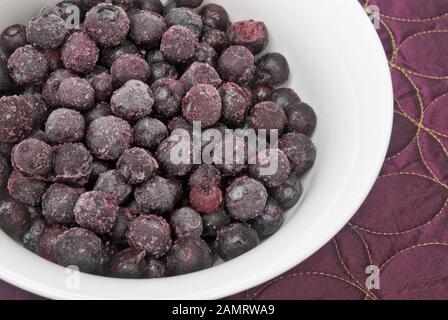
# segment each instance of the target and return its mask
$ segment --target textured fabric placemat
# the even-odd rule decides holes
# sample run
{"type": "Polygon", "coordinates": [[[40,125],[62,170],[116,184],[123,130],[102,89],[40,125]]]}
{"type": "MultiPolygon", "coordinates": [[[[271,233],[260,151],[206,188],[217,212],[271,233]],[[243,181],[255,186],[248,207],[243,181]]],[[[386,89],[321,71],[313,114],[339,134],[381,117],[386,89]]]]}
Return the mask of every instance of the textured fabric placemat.
{"type": "MultiPolygon", "coordinates": [[[[389,151],[380,176],[370,195],[351,222],[338,235],[311,258],[283,275],[263,285],[231,297],[242,299],[448,299],[448,221],[446,205],[448,198],[448,0],[362,0],[366,8],[372,5],[379,7],[381,14],[379,33],[388,56],[394,85],[395,101],[394,129],[389,151]],[[365,284],[369,276],[380,289],[368,289],[365,284]]],[[[36,297],[0,281],[0,299],[31,299],[36,297]]]]}

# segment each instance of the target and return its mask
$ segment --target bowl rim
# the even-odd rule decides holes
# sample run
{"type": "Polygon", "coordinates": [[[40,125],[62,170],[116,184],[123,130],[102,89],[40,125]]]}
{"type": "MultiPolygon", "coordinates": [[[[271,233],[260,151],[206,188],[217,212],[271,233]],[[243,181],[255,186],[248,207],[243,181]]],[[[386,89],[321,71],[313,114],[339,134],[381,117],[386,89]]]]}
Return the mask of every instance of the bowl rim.
{"type": "MultiPolygon", "coordinates": [[[[217,299],[228,296],[259,285],[287,271],[313,254],[328,242],[344,227],[364,201],[374,184],[379,173],[386,155],[392,130],[393,114],[393,97],[392,82],[387,58],[380,40],[370,20],[357,0],[338,2],[330,0],[320,0],[309,3],[310,9],[320,15],[319,22],[332,23],[333,13],[338,11],[341,22],[329,29],[331,33],[328,37],[348,48],[353,48],[355,41],[358,49],[364,49],[360,54],[350,56],[358,62],[370,64],[369,71],[376,73],[371,78],[376,81],[370,81],[359,74],[352,79],[355,87],[353,91],[357,94],[356,87],[365,86],[367,81],[372,90],[377,93],[372,99],[370,106],[380,109],[384,130],[375,133],[377,143],[375,148],[376,152],[375,157],[371,160],[368,174],[363,176],[365,180],[362,187],[353,198],[353,202],[345,206],[338,214],[338,220],[325,230],[326,235],[314,243],[309,245],[306,251],[291,253],[280,252],[276,259],[276,263],[247,275],[242,281],[235,283],[228,279],[221,279],[222,286],[207,289],[202,286],[200,292],[179,293],[173,292],[169,299],[217,299]],[[350,37],[345,36],[341,37],[341,32],[349,33],[350,37]],[[368,43],[369,51],[361,45],[368,43]],[[323,5],[327,6],[327,10],[322,10],[323,5]]],[[[139,299],[137,292],[142,291],[145,280],[136,280],[114,279],[113,284],[109,283],[111,292],[116,289],[118,293],[102,293],[102,295],[86,290],[79,291],[57,288],[47,283],[43,283],[36,279],[25,278],[19,271],[6,268],[0,264],[0,278],[20,288],[45,297],[55,299],[139,299]],[[120,291],[121,286],[130,283],[137,289],[124,297],[120,291]]],[[[201,276],[213,277],[213,273],[216,268],[226,268],[228,273],[239,271],[234,261],[210,269],[184,276],[168,278],[172,281],[189,279],[190,284],[200,280],[201,276]]],[[[107,278],[90,275],[82,274],[86,281],[92,280],[99,286],[106,283],[107,278]]],[[[59,266],[48,264],[49,272],[59,272],[66,269],[59,266]]],[[[156,287],[168,279],[151,279],[156,287]]],[[[250,255],[245,255],[236,259],[241,261],[250,259],[250,255]]],[[[349,75],[355,74],[354,70],[350,70],[349,75]]],[[[11,247],[10,254],[17,248],[11,247]]],[[[36,256],[36,261],[44,259],[36,256]]]]}

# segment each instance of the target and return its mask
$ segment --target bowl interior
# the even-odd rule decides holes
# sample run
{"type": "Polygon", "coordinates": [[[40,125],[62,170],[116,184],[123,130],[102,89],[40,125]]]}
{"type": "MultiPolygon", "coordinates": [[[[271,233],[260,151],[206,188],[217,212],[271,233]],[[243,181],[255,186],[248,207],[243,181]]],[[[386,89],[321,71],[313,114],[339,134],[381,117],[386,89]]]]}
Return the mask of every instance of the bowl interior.
{"type": "MultiPolygon", "coordinates": [[[[340,2],[329,0],[280,0],[215,0],[227,9],[233,21],[251,19],[264,21],[268,26],[271,38],[268,50],[281,52],[287,56],[291,69],[290,82],[284,85],[294,88],[305,102],[313,106],[318,116],[318,126],[313,138],[319,153],[314,167],[304,178],[304,194],[300,203],[288,212],[285,224],[279,232],[250,252],[232,261],[201,272],[172,278],[151,280],[124,280],[104,278],[82,274],[79,289],[71,289],[66,285],[69,275],[65,269],[46,261],[24,249],[0,231],[0,277],[23,288],[50,298],[85,298],[174,299],[219,298],[238,292],[266,281],[287,270],[308,257],[334,236],[352,216],[363,201],[374,182],[384,158],[391,130],[392,116],[392,96],[390,77],[382,47],[369,20],[356,0],[340,2]]],[[[58,2],[50,0],[0,0],[0,28],[19,22],[23,23],[44,5],[58,2]]]]}

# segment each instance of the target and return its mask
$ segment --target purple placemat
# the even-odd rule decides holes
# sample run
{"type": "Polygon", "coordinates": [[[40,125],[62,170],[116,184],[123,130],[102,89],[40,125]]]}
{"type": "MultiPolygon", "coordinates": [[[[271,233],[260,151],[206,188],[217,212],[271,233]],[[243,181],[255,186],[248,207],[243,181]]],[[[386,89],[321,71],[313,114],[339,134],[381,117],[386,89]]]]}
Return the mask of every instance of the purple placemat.
{"type": "MultiPolygon", "coordinates": [[[[316,254],[300,265],[268,283],[231,297],[241,299],[448,299],[448,221],[446,204],[448,199],[448,0],[362,0],[364,6],[377,6],[381,13],[379,33],[390,62],[395,94],[395,114],[393,135],[388,154],[380,176],[370,195],[352,221],[331,241],[316,254]]],[[[0,281],[0,299],[30,299],[36,297],[0,281]]]]}

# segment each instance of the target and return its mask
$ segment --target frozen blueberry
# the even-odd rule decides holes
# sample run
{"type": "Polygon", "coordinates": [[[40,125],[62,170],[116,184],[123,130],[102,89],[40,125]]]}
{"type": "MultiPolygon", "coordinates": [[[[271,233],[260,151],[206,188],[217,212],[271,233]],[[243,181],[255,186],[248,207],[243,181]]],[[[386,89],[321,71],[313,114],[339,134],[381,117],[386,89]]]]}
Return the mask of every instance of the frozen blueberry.
{"type": "Polygon", "coordinates": [[[290,132],[302,133],[308,136],[311,136],[315,129],[317,121],[317,117],[313,109],[307,104],[303,103],[298,104],[290,105],[286,110],[288,120],[287,125],[287,131],[290,132]]]}
{"type": "Polygon", "coordinates": [[[215,147],[215,152],[213,156],[214,163],[217,168],[221,171],[223,175],[228,176],[236,176],[244,172],[247,168],[247,145],[244,138],[236,135],[226,134],[220,144],[215,147]]]}
{"type": "Polygon", "coordinates": [[[56,182],[59,182],[71,184],[78,186],[83,186],[88,182],[92,169],[92,157],[87,149],[80,143],[72,144],[72,142],[55,147],[54,155],[54,164],[53,169],[55,177],[54,178],[56,182]]]}
{"type": "Polygon", "coordinates": [[[198,40],[192,32],[188,28],[181,26],[175,25],[170,28],[163,34],[160,49],[165,59],[171,63],[175,64],[184,63],[191,59],[195,55],[198,44],[198,40]]]}
{"type": "Polygon", "coordinates": [[[285,182],[281,186],[274,188],[270,189],[270,194],[278,203],[283,209],[288,209],[292,207],[300,200],[303,190],[302,185],[299,178],[295,174],[291,174],[285,182]]]}
{"type": "Polygon", "coordinates": [[[190,192],[190,203],[193,208],[203,214],[209,214],[214,212],[221,206],[223,199],[222,192],[220,187],[210,182],[206,182],[198,185],[193,188],[190,192]]]}
{"type": "Polygon", "coordinates": [[[32,106],[24,98],[16,96],[7,96],[0,98],[0,141],[4,143],[15,143],[19,141],[32,131],[33,121],[33,117],[32,106]]]}
{"type": "Polygon", "coordinates": [[[65,267],[72,266],[77,266],[81,272],[92,273],[96,271],[100,267],[103,248],[101,239],[92,232],[82,228],[73,228],[61,234],[57,239],[57,241],[54,247],[54,253],[57,263],[65,267]]]}
{"type": "Polygon", "coordinates": [[[39,240],[45,231],[46,225],[45,227],[45,222],[41,219],[37,219],[32,222],[30,227],[26,232],[23,237],[22,242],[27,249],[33,251],[33,252],[37,252],[38,248],[39,240]]]}
{"type": "Polygon", "coordinates": [[[113,197],[117,203],[121,204],[125,202],[131,195],[133,190],[132,186],[124,181],[119,173],[115,170],[109,170],[99,175],[99,177],[94,187],[94,190],[105,192],[113,197]]]}
{"type": "Polygon", "coordinates": [[[44,176],[51,172],[53,159],[53,152],[51,146],[37,139],[26,139],[14,147],[12,153],[12,161],[14,168],[23,174],[31,177],[38,176],[44,176]]]}
{"type": "Polygon", "coordinates": [[[45,131],[47,139],[52,142],[57,144],[73,142],[77,142],[82,140],[84,136],[85,126],[85,121],[83,116],[79,112],[74,110],[61,108],[53,111],[49,116],[45,125],[45,131]]]}
{"type": "Polygon", "coordinates": [[[217,88],[222,82],[219,75],[215,69],[209,64],[205,63],[195,62],[189,68],[182,76],[180,80],[181,80],[184,86],[187,91],[193,87],[199,84],[206,84],[211,85],[217,88]]]}
{"type": "Polygon", "coordinates": [[[144,149],[140,148],[132,148],[125,151],[121,156],[117,163],[117,170],[121,177],[128,183],[133,185],[140,184],[150,179],[155,172],[156,168],[154,166],[155,161],[151,155],[144,149]]]}
{"type": "Polygon", "coordinates": [[[113,256],[109,266],[110,272],[111,277],[121,278],[134,279],[142,278],[144,274],[146,266],[145,256],[145,252],[140,250],[136,250],[129,248],[119,252],[113,256]]]}
{"type": "Polygon", "coordinates": [[[219,208],[215,212],[208,214],[202,216],[203,224],[203,237],[216,237],[218,230],[229,225],[231,222],[231,217],[227,214],[223,208],[219,208]]]}
{"type": "Polygon", "coordinates": [[[52,72],[56,70],[61,68],[63,65],[61,55],[61,51],[58,49],[50,49],[43,52],[48,62],[50,72],[52,72]]]}
{"type": "Polygon", "coordinates": [[[247,84],[253,79],[253,75],[255,68],[255,60],[253,55],[246,47],[240,46],[231,46],[223,52],[219,60],[218,65],[218,70],[222,78],[226,80],[231,82],[235,82],[241,85],[247,84]]]}
{"type": "Polygon", "coordinates": [[[186,274],[206,269],[212,267],[213,260],[212,253],[206,242],[199,238],[187,237],[177,239],[165,258],[168,274],[172,276],[186,274]]]}
{"type": "Polygon", "coordinates": [[[200,12],[199,12],[202,18],[203,22],[205,28],[212,29],[217,29],[223,31],[227,31],[230,24],[229,16],[226,10],[220,5],[211,3],[212,4],[208,4],[201,8],[200,12]]]}
{"type": "Polygon", "coordinates": [[[37,47],[41,49],[51,49],[59,47],[63,44],[65,40],[69,33],[69,31],[66,26],[66,22],[62,18],[57,15],[53,14],[42,14],[38,16],[31,19],[28,23],[26,30],[26,34],[28,42],[37,47]]]}
{"type": "Polygon", "coordinates": [[[260,241],[258,237],[257,232],[251,227],[245,224],[239,223],[235,223],[223,228],[218,231],[216,241],[215,239],[214,247],[219,256],[226,261],[231,260],[251,250],[257,246],[260,241]]]}
{"type": "Polygon", "coordinates": [[[228,31],[228,35],[230,42],[234,45],[241,45],[247,47],[253,54],[257,54],[264,50],[267,46],[269,41],[269,36],[268,31],[266,25],[262,22],[249,20],[247,21],[242,21],[234,23],[231,25],[228,31]]]}
{"type": "Polygon", "coordinates": [[[212,47],[208,44],[204,42],[200,42],[202,43],[199,43],[195,53],[194,57],[187,62],[187,64],[192,64],[196,62],[203,63],[207,64],[213,67],[217,67],[218,55],[214,48],[212,47]]]}
{"type": "Polygon", "coordinates": [[[28,229],[31,223],[30,215],[25,205],[15,201],[1,203],[0,208],[0,229],[2,230],[11,237],[17,240],[20,240],[28,229]]]}
{"type": "Polygon", "coordinates": [[[87,74],[93,70],[98,60],[99,56],[99,50],[95,43],[86,33],[82,32],[76,32],[70,36],[64,45],[61,52],[61,57],[65,68],[76,73],[81,74],[87,74]]]}
{"type": "Polygon", "coordinates": [[[234,218],[238,220],[245,221],[249,220],[261,215],[266,204],[268,194],[262,183],[246,176],[243,176],[233,181],[227,189],[226,192],[225,202],[228,213],[234,218]]]}
{"type": "Polygon", "coordinates": [[[216,53],[221,54],[229,45],[228,37],[227,37],[226,33],[220,30],[214,29],[212,29],[205,32],[202,37],[202,42],[207,44],[213,48],[216,52],[216,53]]]}
{"type": "Polygon", "coordinates": [[[200,84],[191,88],[183,99],[182,112],[186,120],[193,124],[193,122],[200,122],[201,128],[207,128],[212,126],[218,122],[221,116],[222,105],[221,98],[217,89],[213,85],[205,84],[200,84]]]}
{"type": "Polygon", "coordinates": [[[167,30],[167,26],[163,18],[159,14],[152,12],[146,11],[142,11],[133,16],[130,20],[131,29],[130,30],[130,36],[134,41],[138,45],[148,47],[150,48],[158,45],[162,37],[163,33],[167,30]]]}
{"type": "Polygon", "coordinates": [[[247,113],[247,109],[250,107],[250,102],[245,91],[238,85],[231,82],[227,82],[220,87],[219,90],[222,102],[222,117],[224,122],[230,125],[237,125],[241,124],[244,120],[247,113]]]}
{"type": "Polygon", "coordinates": [[[86,113],[84,115],[85,120],[87,124],[89,124],[95,120],[99,118],[108,116],[112,115],[112,113],[111,108],[109,104],[105,102],[100,102],[97,104],[90,110],[86,113]]]}
{"type": "Polygon", "coordinates": [[[286,59],[282,54],[278,53],[268,53],[259,59],[256,64],[255,79],[256,83],[268,85],[272,87],[279,85],[287,81],[289,77],[290,70],[289,65],[286,59]]]}
{"type": "Polygon", "coordinates": [[[110,68],[114,62],[116,60],[122,56],[128,54],[138,54],[138,50],[136,46],[131,42],[124,40],[119,45],[102,49],[101,56],[101,63],[106,67],[110,68]]]}
{"type": "Polygon", "coordinates": [[[140,147],[148,149],[152,149],[156,147],[164,140],[168,137],[169,133],[167,128],[164,123],[156,119],[150,118],[144,118],[139,120],[133,128],[134,132],[134,144],[140,147]]]}
{"type": "Polygon", "coordinates": [[[94,90],[95,94],[95,101],[108,101],[112,94],[113,90],[113,81],[112,76],[108,73],[106,69],[98,68],[91,73],[87,76],[87,79],[94,90]]]}
{"type": "Polygon", "coordinates": [[[3,188],[7,183],[9,176],[11,172],[11,168],[10,164],[8,160],[5,156],[1,155],[0,156],[0,189],[4,189],[3,188]]]}
{"type": "Polygon", "coordinates": [[[151,113],[154,102],[153,94],[149,86],[143,82],[136,80],[130,80],[124,84],[121,88],[114,92],[111,99],[111,109],[113,114],[127,120],[134,121],[150,115],[151,113]]]}
{"type": "Polygon", "coordinates": [[[186,235],[190,235],[199,237],[202,235],[203,229],[202,217],[198,212],[191,208],[187,207],[183,207],[175,211],[171,214],[170,220],[170,224],[174,232],[177,237],[181,237],[186,235]]]}
{"type": "Polygon", "coordinates": [[[167,126],[171,133],[172,133],[179,129],[181,130],[185,130],[189,132],[192,130],[192,125],[183,117],[181,116],[177,116],[179,117],[175,117],[170,120],[167,126]]]}
{"type": "Polygon", "coordinates": [[[57,93],[59,101],[62,107],[66,108],[73,109],[80,111],[84,111],[89,109],[93,106],[95,98],[95,91],[87,80],[81,78],[75,77],[65,79],[61,82],[57,93]]]}
{"type": "Polygon", "coordinates": [[[41,94],[36,94],[38,93],[31,94],[25,93],[22,97],[30,103],[32,107],[33,119],[33,123],[35,128],[40,128],[44,125],[46,120],[48,116],[48,110],[49,108],[47,104],[43,98],[41,94]]]}
{"type": "Polygon", "coordinates": [[[256,104],[257,103],[271,100],[273,89],[269,86],[261,84],[259,84],[255,86],[252,91],[253,98],[256,104]]]}
{"type": "Polygon", "coordinates": [[[146,82],[149,78],[150,74],[150,68],[148,64],[144,59],[137,55],[133,54],[126,54],[115,60],[111,68],[111,74],[115,87],[121,87],[127,82],[131,80],[138,80],[142,82],[146,82]]]}
{"type": "Polygon", "coordinates": [[[90,10],[86,15],[84,26],[88,33],[96,42],[105,47],[116,46],[127,37],[130,27],[130,22],[126,13],[122,8],[106,3],[101,3],[90,10]]]}
{"type": "Polygon", "coordinates": [[[27,44],[26,33],[26,26],[19,24],[14,24],[3,31],[0,36],[0,46],[4,51],[8,55],[14,52],[18,48],[23,46],[27,44]]]}
{"type": "Polygon", "coordinates": [[[93,161],[92,167],[92,171],[89,178],[89,182],[90,184],[94,184],[96,182],[100,175],[110,170],[110,166],[109,163],[95,159],[93,161]]]}
{"type": "Polygon", "coordinates": [[[167,273],[165,264],[162,261],[154,259],[151,259],[147,261],[147,262],[145,270],[145,278],[152,279],[157,278],[161,278],[166,277],[167,273]]]}
{"type": "Polygon", "coordinates": [[[56,262],[55,253],[55,247],[59,237],[62,234],[67,230],[61,227],[46,227],[42,235],[39,237],[37,247],[37,254],[46,259],[53,262],[56,262]]]}
{"type": "Polygon", "coordinates": [[[176,201],[177,190],[169,180],[159,176],[156,176],[136,188],[134,195],[139,208],[144,213],[165,214],[173,211],[176,201]]]}
{"type": "Polygon", "coordinates": [[[60,103],[59,98],[57,94],[61,83],[63,80],[74,77],[74,74],[69,71],[65,69],[59,69],[53,72],[52,72],[43,86],[42,95],[47,103],[54,108],[60,108],[60,103]]]}
{"type": "Polygon", "coordinates": [[[8,181],[8,190],[10,195],[13,199],[22,203],[26,205],[33,206],[39,205],[41,203],[41,199],[47,187],[46,183],[42,181],[36,180],[33,178],[26,177],[15,170],[11,175],[8,181]]]}
{"type": "Polygon", "coordinates": [[[119,207],[113,196],[112,196],[107,193],[99,191],[91,191],[85,193],[80,196],[75,205],[74,212],[76,221],[79,225],[96,233],[103,234],[110,232],[115,224],[119,207]]]}
{"type": "Polygon", "coordinates": [[[286,155],[290,161],[291,165],[292,171],[299,174],[305,173],[309,169],[311,168],[314,163],[316,156],[316,150],[314,145],[310,138],[302,134],[298,133],[286,133],[279,141],[279,147],[286,155]]]}
{"type": "Polygon", "coordinates": [[[249,122],[252,128],[259,130],[259,129],[272,130],[277,130],[279,137],[284,129],[287,119],[285,113],[281,107],[274,103],[269,101],[258,103],[252,110],[249,118],[249,122]]]}
{"type": "Polygon", "coordinates": [[[128,149],[132,141],[132,129],[128,122],[120,118],[109,116],[97,119],[91,123],[88,129],[86,141],[89,149],[98,159],[105,160],[117,160],[124,151],[124,150],[128,149]]]}
{"type": "Polygon", "coordinates": [[[153,215],[143,215],[131,222],[127,235],[128,242],[133,248],[144,251],[151,256],[157,258],[162,257],[171,247],[172,243],[170,227],[166,220],[161,217],[153,215]]]}
{"type": "Polygon", "coordinates": [[[154,12],[160,14],[164,13],[163,12],[163,5],[161,1],[159,0],[140,0],[138,5],[139,9],[146,11],[154,12]]]}
{"type": "Polygon", "coordinates": [[[289,176],[291,169],[290,163],[287,157],[284,152],[278,149],[268,149],[258,153],[258,156],[254,159],[254,163],[249,165],[249,172],[252,177],[260,181],[268,188],[273,188],[281,186],[285,182],[289,176]]]}
{"type": "Polygon", "coordinates": [[[187,28],[191,30],[195,37],[200,38],[201,34],[202,34],[203,24],[201,17],[197,13],[191,9],[181,6],[178,8],[174,8],[168,12],[168,13],[165,17],[166,22],[169,27],[176,25],[182,26],[187,28]]]}
{"type": "Polygon", "coordinates": [[[221,183],[221,174],[219,170],[215,166],[211,165],[200,165],[191,175],[188,181],[189,188],[192,189],[197,186],[206,183],[210,183],[219,186],[221,183]]]}
{"type": "Polygon", "coordinates": [[[152,84],[151,89],[154,95],[154,109],[160,114],[164,117],[171,117],[179,113],[183,96],[185,92],[184,86],[182,82],[178,80],[167,78],[163,78],[156,81],[152,84]]]}
{"type": "Polygon", "coordinates": [[[135,219],[135,215],[134,215],[132,210],[127,208],[120,208],[117,215],[116,223],[111,232],[111,235],[114,241],[119,242],[125,242],[126,240],[126,234],[129,228],[130,223],[135,219]]]}
{"type": "Polygon", "coordinates": [[[6,93],[13,88],[13,82],[9,74],[9,71],[7,66],[8,60],[4,55],[0,54],[0,96],[2,93],[6,93]]]}
{"type": "Polygon", "coordinates": [[[259,216],[249,222],[256,231],[259,237],[263,239],[268,237],[272,235],[278,231],[282,225],[284,221],[283,211],[275,200],[268,199],[267,203],[262,215],[259,216]]]}
{"type": "Polygon", "coordinates": [[[120,7],[124,10],[126,11],[130,9],[137,8],[139,5],[139,1],[135,0],[112,0],[112,2],[115,6],[119,6],[120,7]]]}
{"type": "Polygon", "coordinates": [[[291,106],[294,105],[302,103],[300,98],[294,90],[289,88],[278,88],[274,90],[273,91],[270,100],[282,107],[285,111],[291,106]]]}
{"type": "Polygon", "coordinates": [[[13,79],[16,84],[21,85],[36,84],[38,85],[43,83],[49,72],[49,66],[45,55],[30,45],[26,45],[15,50],[13,54],[9,57],[8,66],[11,78],[13,79]]]}
{"type": "Polygon", "coordinates": [[[48,222],[54,225],[72,226],[75,222],[74,209],[76,203],[80,196],[84,193],[83,189],[69,187],[67,185],[55,183],[48,188],[42,198],[42,212],[48,222]]]}
{"type": "Polygon", "coordinates": [[[190,137],[176,134],[173,134],[163,141],[159,146],[156,153],[156,158],[161,167],[168,175],[181,177],[189,174],[192,169],[192,159],[193,149],[190,137]]]}

